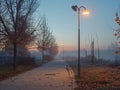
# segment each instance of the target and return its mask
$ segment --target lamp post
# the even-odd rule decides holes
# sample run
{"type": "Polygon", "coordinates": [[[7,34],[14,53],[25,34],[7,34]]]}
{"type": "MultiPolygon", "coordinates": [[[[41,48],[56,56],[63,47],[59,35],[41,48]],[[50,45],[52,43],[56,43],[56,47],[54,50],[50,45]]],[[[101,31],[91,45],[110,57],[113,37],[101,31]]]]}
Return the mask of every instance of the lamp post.
{"type": "Polygon", "coordinates": [[[63,61],[64,59],[64,44],[63,46],[63,61]]]}
{"type": "Polygon", "coordinates": [[[85,15],[89,14],[89,11],[83,6],[77,7],[79,6],[75,5],[73,6],[72,7],[73,11],[78,11],[78,78],[80,78],[80,10],[83,8],[84,9],[82,14],[87,14],[85,15]]]}
{"type": "Polygon", "coordinates": [[[62,58],[64,61],[64,44],[60,45],[62,46],[62,58]]]}

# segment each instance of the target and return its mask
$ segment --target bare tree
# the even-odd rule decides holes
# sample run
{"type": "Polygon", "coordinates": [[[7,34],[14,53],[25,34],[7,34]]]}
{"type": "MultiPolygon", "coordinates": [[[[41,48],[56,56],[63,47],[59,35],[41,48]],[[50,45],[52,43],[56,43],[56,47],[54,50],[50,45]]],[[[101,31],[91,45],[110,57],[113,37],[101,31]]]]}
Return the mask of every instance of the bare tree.
{"type": "Polygon", "coordinates": [[[28,41],[31,40],[31,36],[34,32],[35,30],[29,25],[31,25],[31,21],[32,15],[37,8],[38,6],[37,0],[1,0],[0,3],[0,8],[1,6],[0,11],[0,41],[1,43],[5,43],[7,41],[11,42],[13,46],[14,56],[13,63],[14,61],[13,66],[15,70],[16,68],[16,64],[17,48],[18,44],[27,44],[28,41]]]}
{"type": "Polygon", "coordinates": [[[53,57],[52,58],[58,54],[58,46],[56,42],[56,40],[53,44],[53,46],[52,44],[50,48],[49,46],[48,52],[49,56],[53,57]]]}
{"type": "Polygon", "coordinates": [[[38,35],[37,39],[37,43],[36,43],[38,47],[39,51],[40,50],[42,54],[42,63],[43,63],[45,58],[45,54],[49,54],[47,55],[54,57],[58,52],[58,47],[55,39],[53,35],[52,36],[52,32],[50,32],[48,25],[46,21],[46,20],[45,16],[43,16],[40,21],[37,28],[38,30],[37,37],[38,35]]]}

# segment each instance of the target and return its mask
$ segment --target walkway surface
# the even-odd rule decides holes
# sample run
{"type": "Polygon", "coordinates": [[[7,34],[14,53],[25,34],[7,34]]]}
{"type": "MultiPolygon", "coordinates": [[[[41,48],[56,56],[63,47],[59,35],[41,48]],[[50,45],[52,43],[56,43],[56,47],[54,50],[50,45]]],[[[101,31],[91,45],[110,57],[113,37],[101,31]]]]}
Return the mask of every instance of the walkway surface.
{"type": "Polygon", "coordinates": [[[74,75],[72,71],[71,70],[70,68],[69,71],[70,69],[70,74],[66,68],[66,64],[67,65],[65,61],[61,60],[56,60],[51,62],[50,62],[42,66],[32,70],[19,75],[11,78],[7,80],[1,81],[0,84],[0,90],[75,90],[73,89],[75,84],[74,81],[73,76],[74,78],[73,74],[74,75]]]}

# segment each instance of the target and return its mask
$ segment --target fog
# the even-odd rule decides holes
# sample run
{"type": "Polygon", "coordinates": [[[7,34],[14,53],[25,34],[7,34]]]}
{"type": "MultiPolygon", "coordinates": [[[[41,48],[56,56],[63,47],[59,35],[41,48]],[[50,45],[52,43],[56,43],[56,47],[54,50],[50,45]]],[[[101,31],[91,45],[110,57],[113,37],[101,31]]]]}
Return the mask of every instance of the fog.
{"type": "MultiPolygon", "coordinates": [[[[94,52],[94,54],[96,57],[96,58],[108,60],[113,60],[120,59],[120,55],[119,54],[115,54],[113,50],[99,50],[99,55],[97,50],[96,49],[94,52]]],[[[77,53],[78,55],[77,51],[64,51],[64,53],[63,55],[63,52],[60,52],[57,56],[57,58],[62,58],[63,56],[64,55],[64,57],[77,57],[78,56],[77,53]]],[[[80,54],[81,57],[85,57],[86,56],[86,52],[85,51],[81,51],[80,54]]],[[[87,51],[87,55],[91,55],[91,51],[87,51]]]]}

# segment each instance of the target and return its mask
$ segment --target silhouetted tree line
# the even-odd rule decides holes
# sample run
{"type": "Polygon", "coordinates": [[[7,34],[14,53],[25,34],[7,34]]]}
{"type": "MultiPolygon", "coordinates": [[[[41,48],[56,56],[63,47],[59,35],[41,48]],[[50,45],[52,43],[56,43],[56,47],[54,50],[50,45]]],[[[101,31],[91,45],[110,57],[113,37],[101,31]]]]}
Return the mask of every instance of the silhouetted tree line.
{"type": "MultiPolygon", "coordinates": [[[[42,32],[46,32],[45,34],[47,33],[51,34],[51,33],[47,31],[47,32],[40,28],[42,28],[42,26],[37,27],[37,30],[33,24],[33,17],[32,17],[34,13],[39,6],[38,0],[0,0],[0,43],[1,49],[6,51],[7,50],[11,51],[13,55],[13,67],[15,71],[16,67],[17,56],[28,56],[30,55],[27,48],[27,45],[35,41],[36,37],[36,33],[35,32],[40,29],[42,32]]],[[[42,46],[44,46],[46,47],[42,48],[44,52],[46,49],[48,54],[53,52],[45,48],[48,48],[46,45],[44,42],[42,46]]],[[[52,49],[52,45],[48,47],[50,48],[49,49],[55,50],[53,49],[52,49]]],[[[53,42],[55,42],[55,37],[54,39],[50,41],[53,42]]],[[[41,35],[40,38],[44,36],[47,36],[45,35],[41,35]]],[[[50,37],[54,38],[53,37],[52,34],[50,37]]],[[[41,25],[43,24],[39,24],[37,25],[41,25]]],[[[46,41],[45,39],[42,41],[46,41]]],[[[57,48],[57,43],[56,46],[57,48]]]]}

